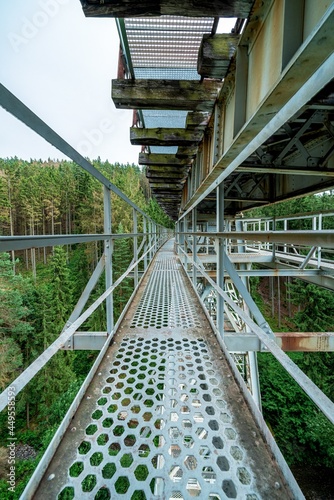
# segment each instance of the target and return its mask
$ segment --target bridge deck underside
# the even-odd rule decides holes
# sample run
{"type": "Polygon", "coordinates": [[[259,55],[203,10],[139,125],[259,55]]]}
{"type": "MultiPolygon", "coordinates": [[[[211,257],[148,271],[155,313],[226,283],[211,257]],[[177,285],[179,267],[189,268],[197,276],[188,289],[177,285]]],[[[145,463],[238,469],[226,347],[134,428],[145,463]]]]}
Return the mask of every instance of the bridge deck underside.
{"type": "Polygon", "coordinates": [[[159,253],[143,281],[130,307],[44,477],[34,498],[70,498],[185,499],[196,497],[207,499],[243,498],[247,500],[289,498],[293,497],[267,445],[263,440],[195,294],[189,285],[173,252],[172,243],[167,243],[159,253]]]}

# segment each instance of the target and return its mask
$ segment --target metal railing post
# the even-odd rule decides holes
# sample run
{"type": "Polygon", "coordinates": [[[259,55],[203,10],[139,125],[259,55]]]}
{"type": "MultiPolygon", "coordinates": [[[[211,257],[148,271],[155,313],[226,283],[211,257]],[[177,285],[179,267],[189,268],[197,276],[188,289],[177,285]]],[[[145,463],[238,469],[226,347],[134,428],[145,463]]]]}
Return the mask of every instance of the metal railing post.
{"type": "MultiPolygon", "coordinates": [[[[133,209],[133,231],[134,235],[133,240],[133,256],[134,262],[137,262],[138,258],[138,237],[137,232],[138,234],[138,228],[137,213],[135,209],[133,209]]],[[[134,269],[134,287],[136,288],[138,284],[138,264],[137,264],[134,269]]]]}
{"type": "MultiPolygon", "coordinates": [[[[224,183],[221,183],[216,190],[216,224],[217,232],[224,232],[224,183]]],[[[216,273],[217,277],[217,284],[220,288],[224,290],[224,254],[225,238],[218,238],[217,247],[217,269],[216,273]]],[[[217,292],[217,328],[221,336],[224,337],[224,300],[222,296],[217,292]]]]}
{"type": "MultiPolygon", "coordinates": [[[[104,246],[105,262],[105,278],[106,290],[112,286],[112,258],[113,244],[111,238],[105,240],[104,246]]],[[[104,233],[110,235],[112,231],[111,216],[111,193],[110,189],[104,186],[104,233]]],[[[114,326],[113,309],[113,294],[110,294],[106,299],[106,309],[107,331],[108,335],[110,335],[112,331],[114,326]]]]}
{"type": "Polygon", "coordinates": [[[148,266],[148,262],[147,257],[146,250],[149,244],[149,240],[147,228],[147,220],[145,216],[143,216],[143,231],[144,235],[143,237],[145,241],[144,246],[144,254],[145,252],[144,261],[144,270],[145,272],[148,266]]]}
{"type": "MultiPolygon", "coordinates": [[[[192,232],[196,234],[197,228],[197,208],[193,208],[195,209],[192,212],[192,232]]],[[[192,238],[193,254],[193,261],[197,263],[197,238],[195,234],[194,234],[192,238]]],[[[195,265],[193,265],[192,274],[193,285],[196,289],[197,281],[197,270],[195,265]]]]}

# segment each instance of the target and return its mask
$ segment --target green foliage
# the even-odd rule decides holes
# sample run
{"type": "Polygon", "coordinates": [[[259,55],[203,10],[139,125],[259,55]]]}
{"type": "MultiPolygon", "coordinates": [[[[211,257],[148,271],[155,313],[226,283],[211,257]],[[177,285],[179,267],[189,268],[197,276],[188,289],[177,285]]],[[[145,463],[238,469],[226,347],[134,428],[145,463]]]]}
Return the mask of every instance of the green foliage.
{"type": "Polygon", "coordinates": [[[145,210],[148,215],[156,222],[161,225],[171,229],[174,229],[174,223],[163,211],[157,202],[153,197],[149,201],[145,210]]]}
{"type": "MultiPolygon", "coordinates": [[[[333,427],[292,379],[271,354],[263,353],[258,355],[263,410],[265,418],[273,430],[274,436],[289,465],[307,463],[315,466],[319,465],[334,468],[334,431],[333,427]]],[[[302,353],[290,356],[294,360],[300,357],[302,353]]]]}
{"type": "Polygon", "coordinates": [[[302,331],[308,332],[315,331],[333,331],[334,324],[334,320],[331,314],[327,313],[334,310],[334,293],[311,283],[306,283],[300,280],[296,280],[290,284],[291,301],[296,305],[301,306],[301,310],[295,314],[294,321],[297,327],[302,331]]]}

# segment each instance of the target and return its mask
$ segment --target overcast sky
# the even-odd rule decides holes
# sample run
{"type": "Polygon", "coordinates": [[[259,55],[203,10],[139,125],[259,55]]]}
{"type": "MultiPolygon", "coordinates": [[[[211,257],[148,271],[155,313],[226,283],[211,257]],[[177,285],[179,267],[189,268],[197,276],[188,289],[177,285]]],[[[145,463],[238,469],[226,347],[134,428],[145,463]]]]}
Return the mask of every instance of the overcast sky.
{"type": "MultiPolygon", "coordinates": [[[[111,162],[130,163],[137,163],[140,148],[131,145],[129,139],[129,130],[132,120],[132,111],[116,110],[111,99],[111,79],[116,78],[118,55],[119,39],[114,19],[103,19],[85,18],[79,0],[12,0],[0,2],[0,82],[83,155],[93,159],[98,156],[111,162]]],[[[16,156],[25,159],[65,158],[65,156],[0,107],[0,158],[16,156]]]]}

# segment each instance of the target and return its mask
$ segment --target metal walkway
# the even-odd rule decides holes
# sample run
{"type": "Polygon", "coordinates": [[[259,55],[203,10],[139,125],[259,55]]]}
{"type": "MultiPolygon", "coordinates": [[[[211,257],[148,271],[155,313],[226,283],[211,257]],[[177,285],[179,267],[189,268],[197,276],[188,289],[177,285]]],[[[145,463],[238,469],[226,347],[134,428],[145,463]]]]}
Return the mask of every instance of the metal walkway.
{"type": "Polygon", "coordinates": [[[35,495],[35,499],[110,499],[120,498],[137,500],[150,499],[185,499],[196,497],[203,499],[217,499],[233,498],[250,500],[304,498],[291,477],[287,486],[287,466],[284,473],[280,470],[269,447],[264,441],[197,298],[177,260],[171,240],[158,253],[143,281],[72,421],[35,495]]]}

